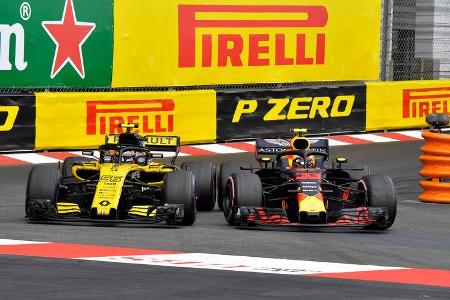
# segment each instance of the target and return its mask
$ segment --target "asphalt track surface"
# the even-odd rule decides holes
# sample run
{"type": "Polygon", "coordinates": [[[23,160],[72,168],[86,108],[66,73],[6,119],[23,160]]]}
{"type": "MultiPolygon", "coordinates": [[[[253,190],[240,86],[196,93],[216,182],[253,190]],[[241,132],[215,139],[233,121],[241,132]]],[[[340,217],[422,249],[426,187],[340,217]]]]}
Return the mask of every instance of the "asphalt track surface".
{"type": "MultiPolygon", "coordinates": [[[[308,231],[278,230],[243,230],[227,226],[221,211],[199,213],[195,226],[172,229],[164,228],[138,228],[29,224],[24,219],[24,199],[27,176],[31,166],[0,167],[0,238],[101,245],[222,254],[346,263],[450,270],[450,205],[428,204],[418,202],[417,197],[420,192],[418,172],[421,166],[418,159],[421,142],[394,142],[363,145],[340,146],[331,148],[331,157],[345,156],[353,163],[367,163],[373,174],[386,174],[392,177],[396,186],[398,198],[398,214],[394,227],[384,232],[375,232],[359,230],[322,230],[308,231]]],[[[450,299],[450,288],[419,285],[267,274],[121,264],[100,262],[0,255],[0,299],[73,299],[77,298],[100,299],[154,299],[158,298],[173,299],[271,299],[275,298],[288,299],[354,299],[358,298],[379,299],[450,299]]],[[[218,165],[221,161],[234,160],[254,163],[254,153],[188,158],[213,160],[218,165]]]]}

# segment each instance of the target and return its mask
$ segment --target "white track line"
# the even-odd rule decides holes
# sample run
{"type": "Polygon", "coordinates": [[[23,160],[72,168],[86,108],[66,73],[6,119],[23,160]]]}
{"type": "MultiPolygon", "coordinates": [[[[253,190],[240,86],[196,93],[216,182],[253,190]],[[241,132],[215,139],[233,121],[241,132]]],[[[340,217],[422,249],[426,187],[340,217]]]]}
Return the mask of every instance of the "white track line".
{"type": "Polygon", "coordinates": [[[407,136],[413,137],[419,139],[423,139],[421,135],[422,131],[416,131],[418,130],[412,131],[413,130],[409,131],[405,131],[397,132],[395,133],[401,134],[407,136]]]}
{"type": "Polygon", "coordinates": [[[350,143],[340,141],[336,140],[335,140],[331,137],[327,138],[329,141],[329,146],[338,146],[349,145],[350,143]]]}
{"type": "Polygon", "coordinates": [[[354,135],[348,135],[351,137],[366,140],[373,142],[395,142],[399,140],[381,136],[374,134],[356,134],[354,135]]]}
{"type": "Polygon", "coordinates": [[[23,161],[34,164],[49,163],[55,163],[59,162],[59,160],[54,158],[49,157],[35,153],[22,153],[18,154],[4,154],[3,156],[9,157],[14,159],[23,161]]]}
{"type": "Polygon", "coordinates": [[[208,269],[234,271],[246,272],[280,274],[297,275],[328,273],[355,272],[381,270],[403,269],[396,267],[391,267],[368,265],[364,265],[324,262],[284,259],[254,257],[213,254],[199,253],[182,253],[180,254],[167,254],[145,255],[97,257],[76,258],[85,260],[121,263],[144,265],[149,265],[203,269],[208,269]]]}
{"type": "Polygon", "coordinates": [[[4,239],[0,239],[0,245],[4,246],[9,245],[19,245],[36,244],[47,244],[50,242],[44,242],[28,241],[20,240],[4,239]]]}
{"type": "Polygon", "coordinates": [[[207,144],[203,145],[196,145],[191,147],[197,148],[216,153],[221,154],[235,153],[239,153],[246,152],[246,151],[227,146],[226,146],[222,144],[207,144]]]}

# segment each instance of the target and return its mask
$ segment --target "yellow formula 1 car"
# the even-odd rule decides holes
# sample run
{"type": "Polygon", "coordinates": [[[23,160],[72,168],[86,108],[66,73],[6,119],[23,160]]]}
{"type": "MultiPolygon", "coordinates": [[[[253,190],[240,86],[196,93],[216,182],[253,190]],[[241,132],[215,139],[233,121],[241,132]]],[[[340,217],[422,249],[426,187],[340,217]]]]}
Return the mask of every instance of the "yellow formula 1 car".
{"type": "MultiPolygon", "coordinates": [[[[28,180],[25,209],[27,218],[32,221],[82,221],[139,223],[150,224],[164,221],[168,224],[177,224],[190,225],[194,223],[197,209],[210,210],[215,206],[216,184],[215,166],[210,162],[187,162],[178,167],[174,164],[179,151],[180,138],[175,136],[140,136],[130,131],[135,125],[124,124],[120,127],[127,129],[124,133],[106,136],[104,145],[99,147],[99,158],[79,157],[68,157],[60,166],[52,165],[37,165],[31,170],[28,180]],[[155,162],[154,158],[163,158],[161,151],[176,152],[170,164],[155,162]]],[[[93,155],[94,151],[82,151],[86,155],[93,155]]]]}

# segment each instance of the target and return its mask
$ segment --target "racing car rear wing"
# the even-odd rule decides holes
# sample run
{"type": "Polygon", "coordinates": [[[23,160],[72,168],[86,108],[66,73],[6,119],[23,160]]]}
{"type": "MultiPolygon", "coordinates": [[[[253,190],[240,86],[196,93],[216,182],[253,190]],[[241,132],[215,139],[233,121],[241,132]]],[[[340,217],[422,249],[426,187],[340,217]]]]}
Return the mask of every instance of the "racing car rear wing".
{"type": "MultiPolygon", "coordinates": [[[[291,143],[289,139],[257,139],[256,142],[256,155],[257,159],[263,156],[270,156],[279,154],[279,153],[291,150],[291,143]]],[[[309,150],[329,154],[329,144],[328,139],[308,139],[310,145],[309,150]]]]}
{"type": "Polygon", "coordinates": [[[178,153],[179,152],[180,142],[180,137],[178,136],[167,136],[151,135],[147,135],[143,137],[144,146],[150,150],[153,151],[161,151],[174,152],[178,153]]]}

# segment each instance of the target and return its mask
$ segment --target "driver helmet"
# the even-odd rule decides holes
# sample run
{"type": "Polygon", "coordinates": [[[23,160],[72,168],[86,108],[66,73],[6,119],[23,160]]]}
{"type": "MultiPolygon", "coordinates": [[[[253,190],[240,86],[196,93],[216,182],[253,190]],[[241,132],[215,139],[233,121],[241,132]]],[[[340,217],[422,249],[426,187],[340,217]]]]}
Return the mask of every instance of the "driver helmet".
{"type": "Polygon", "coordinates": [[[304,168],[305,165],[304,160],[303,158],[299,156],[295,156],[292,160],[292,168],[304,168]]]}
{"type": "Polygon", "coordinates": [[[128,151],[124,151],[122,154],[122,161],[125,162],[133,162],[135,157],[136,157],[136,152],[134,150],[130,150],[128,151]]]}
{"type": "Polygon", "coordinates": [[[312,155],[307,156],[305,161],[301,156],[295,156],[292,160],[292,168],[316,168],[316,158],[312,155]]]}
{"type": "Polygon", "coordinates": [[[306,159],[305,163],[305,167],[308,168],[316,168],[316,160],[315,156],[311,155],[309,155],[306,159]]]}

